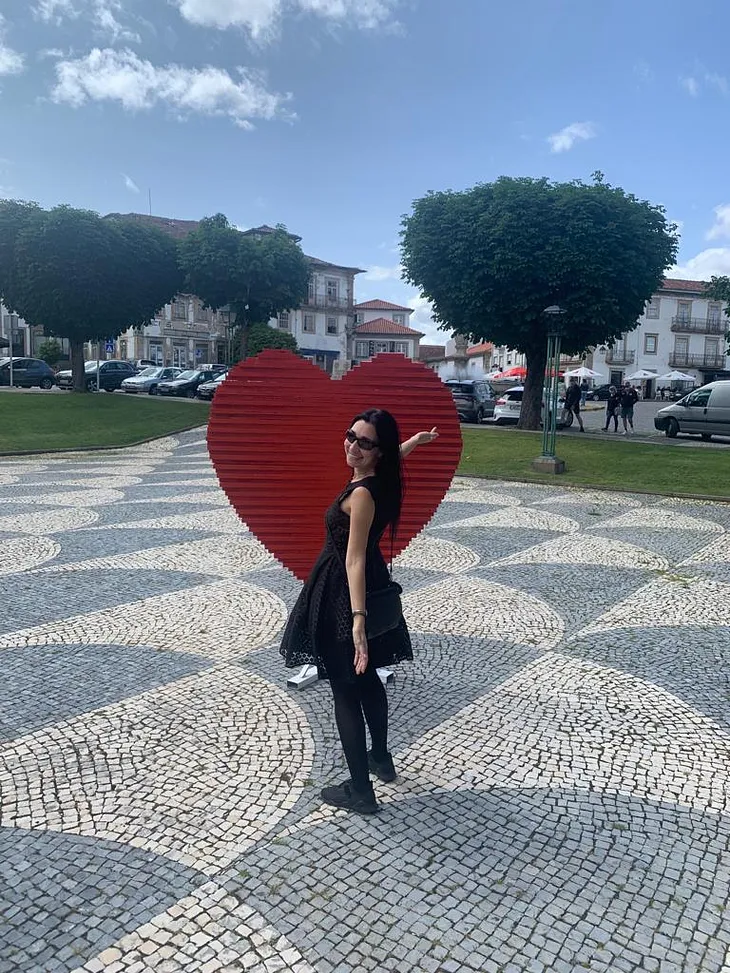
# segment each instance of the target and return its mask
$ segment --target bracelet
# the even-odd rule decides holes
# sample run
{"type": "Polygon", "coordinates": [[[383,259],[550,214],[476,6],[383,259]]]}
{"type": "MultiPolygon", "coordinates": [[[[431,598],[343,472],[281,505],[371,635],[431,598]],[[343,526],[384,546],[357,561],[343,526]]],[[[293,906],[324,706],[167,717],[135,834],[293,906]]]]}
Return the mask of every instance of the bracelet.
{"type": "Polygon", "coordinates": [[[353,620],[356,616],[361,616],[365,618],[367,617],[367,611],[365,610],[353,610],[352,612],[352,616],[353,620]]]}

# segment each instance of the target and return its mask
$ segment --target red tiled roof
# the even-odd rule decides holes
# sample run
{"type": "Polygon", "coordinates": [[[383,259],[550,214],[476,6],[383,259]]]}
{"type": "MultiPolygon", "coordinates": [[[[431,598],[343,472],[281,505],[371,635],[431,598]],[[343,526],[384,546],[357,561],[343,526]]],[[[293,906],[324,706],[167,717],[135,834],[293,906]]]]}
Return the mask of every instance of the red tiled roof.
{"type": "Polygon", "coordinates": [[[419,347],[419,358],[423,360],[445,358],[446,349],[445,346],[439,345],[427,345],[421,344],[419,347]]]}
{"type": "Polygon", "coordinates": [[[123,214],[119,213],[111,213],[105,218],[114,219],[123,219],[132,222],[137,222],[147,226],[155,228],[169,235],[178,240],[184,239],[199,226],[199,221],[193,220],[181,220],[136,213],[123,214]]]}
{"type": "Polygon", "coordinates": [[[403,325],[395,323],[387,318],[379,318],[372,321],[358,325],[355,329],[355,333],[360,335],[369,334],[393,334],[420,337],[424,334],[403,325]]]}
{"type": "Polygon", "coordinates": [[[359,303],[354,305],[355,310],[381,310],[411,312],[413,309],[377,299],[359,303]]]}
{"type": "Polygon", "coordinates": [[[703,292],[708,282],[693,280],[686,280],[669,278],[665,278],[659,290],[687,291],[688,292],[703,292]]]}
{"type": "Polygon", "coordinates": [[[467,349],[467,356],[485,354],[492,351],[494,346],[491,342],[482,342],[482,343],[472,346],[467,349]]]}

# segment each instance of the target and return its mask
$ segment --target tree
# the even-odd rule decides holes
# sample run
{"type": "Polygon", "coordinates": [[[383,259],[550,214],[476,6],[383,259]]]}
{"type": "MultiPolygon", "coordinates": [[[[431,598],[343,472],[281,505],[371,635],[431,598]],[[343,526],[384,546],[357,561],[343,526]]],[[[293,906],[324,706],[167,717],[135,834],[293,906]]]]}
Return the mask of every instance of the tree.
{"type": "Polygon", "coordinates": [[[38,351],[38,357],[47,363],[50,367],[54,367],[64,356],[61,344],[56,338],[47,338],[41,344],[38,351]]]}
{"type": "Polygon", "coordinates": [[[228,306],[234,317],[240,338],[240,356],[243,360],[249,355],[250,325],[265,323],[280,312],[297,308],[307,296],[310,273],[309,264],[296,239],[282,227],[256,234],[247,234],[233,228],[224,215],[220,214],[201,221],[199,225],[180,245],[180,265],[185,277],[185,289],[199,296],[214,311],[228,306]]]}
{"type": "MultiPolygon", "coordinates": [[[[705,292],[705,296],[710,300],[723,302],[725,306],[724,312],[726,316],[730,317],[730,277],[724,276],[712,276],[710,282],[706,287],[705,292]]],[[[730,328],[723,334],[727,343],[726,355],[730,355],[730,328]]]]}
{"type": "MultiPolygon", "coordinates": [[[[296,340],[292,334],[288,332],[274,329],[267,324],[257,323],[249,326],[247,333],[247,355],[252,357],[269,348],[290,350],[296,353],[298,349],[296,340]]],[[[234,357],[236,361],[242,360],[241,349],[241,330],[237,328],[234,340],[234,357]]]]}
{"type": "Polygon", "coordinates": [[[46,211],[33,204],[0,200],[0,291],[6,304],[32,324],[43,326],[46,335],[69,339],[75,391],[85,391],[83,349],[84,342],[114,338],[130,327],[143,325],[180,290],[181,276],[177,261],[177,246],[174,240],[154,229],[119,218],[103,219],[94,212],[61,206],[46,211]]]}
{"type": "Polygon", "coordinates": [[[544,309],[557,305],[562,308],[563,351],[577,354],[596,344],[612,344],[620,335],[635,328],[645,304],[661,282],[665,270],[675,262],[678,243],[675,226],[666,222],[664,210],[606,183],[601,173],[595,173],[592,184],[506,177],[460,192],[430,193],[414,203],[412,214],[403,218],[402,243],[404,278],[421,289],[422,295],[432,302],[438,323],[476,342],[488,341],[518,349],[526,355],[527,369],[520,427],[538,429],[546,362],[546,345],[549,321],[544,309]]]}

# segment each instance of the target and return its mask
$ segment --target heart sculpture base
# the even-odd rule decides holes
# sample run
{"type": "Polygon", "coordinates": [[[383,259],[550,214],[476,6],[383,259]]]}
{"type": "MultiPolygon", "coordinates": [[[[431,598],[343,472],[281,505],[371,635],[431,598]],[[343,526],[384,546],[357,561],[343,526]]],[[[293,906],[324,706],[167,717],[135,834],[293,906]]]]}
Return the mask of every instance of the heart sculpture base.
{"type": "MultiPolygon", "coordinates": [[[[390,410],[398,421],[403,441],[422,430],[438,426],[439,438],[417,449],[405,460],[405,500],[393,551],[396,557],[431,519],[452,482],[462,449],[461,432],[452,394],[431,368],[397,354],[383,354],[350,370],[341,380],[332,380],[323,370],[289,351],[269,350],[234,367],[215,393],[208,428],[208,447],[221,487],[241,519],[269,551],[301,581],[307,577],[325,541],[324,512],[351,478],[344,456],[344,434],[355,415],[371,407],[390,410]]],[[[382,543],[384,556],[390,557],[390,535],[387,531],[382,543]]]]}

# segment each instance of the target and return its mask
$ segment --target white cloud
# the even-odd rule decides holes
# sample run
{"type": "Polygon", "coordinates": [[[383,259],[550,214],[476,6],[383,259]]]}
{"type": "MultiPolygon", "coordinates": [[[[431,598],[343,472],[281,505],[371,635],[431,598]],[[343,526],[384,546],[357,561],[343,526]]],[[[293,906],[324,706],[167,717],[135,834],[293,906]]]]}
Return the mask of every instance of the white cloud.
{"type": "Polygon", "coordinates": [[[389,23],[394,8],[400,0],[174,0],[183,18],[192,24],[222,29],[237,27],[247,30],[255,40],[266,40],[275,35],[286,12],[304,12],[319,16],[329,21],[370,29],[389,23]]]}
{"type": "Polygon", "coordinates": [[[723,96],[727,96],[730,92],[727,78],[716,73],[708,73],[705,74],[705,81],[708,85],[717,89],[723,96]]]}
{"type": "Polygon", "coordinates": [[[25,56],[17,52],[5,44],[5,17],[0,13],[0,75],[11,75],[20,73],[24,70],[25,64],[25,56]]]}
{"type": "Polygon", "coordinates": [[[186,68],[179,65],[156,66],[129,50],[118,51],[107,49],[93,49],[85,58],[61,61],[56,65],[57,83],[51,93],[52,100],[78,108],[90,101],[116,101],[129,111],[149,110],[158,105],[172,109],[182,117],[192,114],[229,117],[239,128],[252,128],[251,119],[271,119],[285,114],[283,107],[286,97],[268,91],[258,79],[239,67],[237,81],[226,71],[210,66],[199,69],[186,68]]]}
{"type": "Polygon", "coordinates": [[[695,78],[691,76],[684,76],[679,79],[682,87],[693,97],[697,97],[699,93],[700,87],[699,81],[695,78]]]}
{"type": "Polygon", "coordinates": [[[415,311],[410,317],[409,325],[414,329],[423,332],[425,336],[420,340],[424,344],[445,345],[451,335],[451,331],[440,330],[437,323],[433,318],[433,307],[427,299],[419,296],[409,298],[405,303],[415,311]]]}
{"type": "Polygon", "coordinates": [[[715,221],[712,227],[707,231],[706,236],[707,241],[726,237],[730,237],[730,204],[722,204],[714,208],[715,221]]]}
{"type": "Polygon", "coordinates": [[[552,153],[560,153],[571,150],[577,142],[591,139],[597,136],[597,132],[595,126],[592,122],[575,122],[565,127],[558,132],[551,135],[547,138],[552,153]]]}
{"type": "Polygon", "coordinates": [[[365,279],[377,282],[377,281],[400,280],[402,273],[402,266],[399,264],[394,266],[388,266],[372,265],[368,267],[365,275],[365,279]]]}
{"type": "Polygon", "coordinates": [[[65,20],[77,19],[83,16],[91,21],[97,34],[113,42],[142,42],[139,33],[124,26],[117,18],[117,14],[124,14],[122,0],[40,0],[34,9],[36,18],[46,22],[61,23],[65,20]]]}
{"type": "Polygon", "coordinates": [[[140,193],[140,189],[131,177],[125,173],[121,173],[125,186],[128,190],[136,194],[140,193]]]}
{"type": "Polygon", "coordinates": [[[696,280],[709,280],[711,276],[730,276],[730,247],[718,247],[705,249],[682,264],[677,265],[666,272],[666,277],[696,280]]]}

